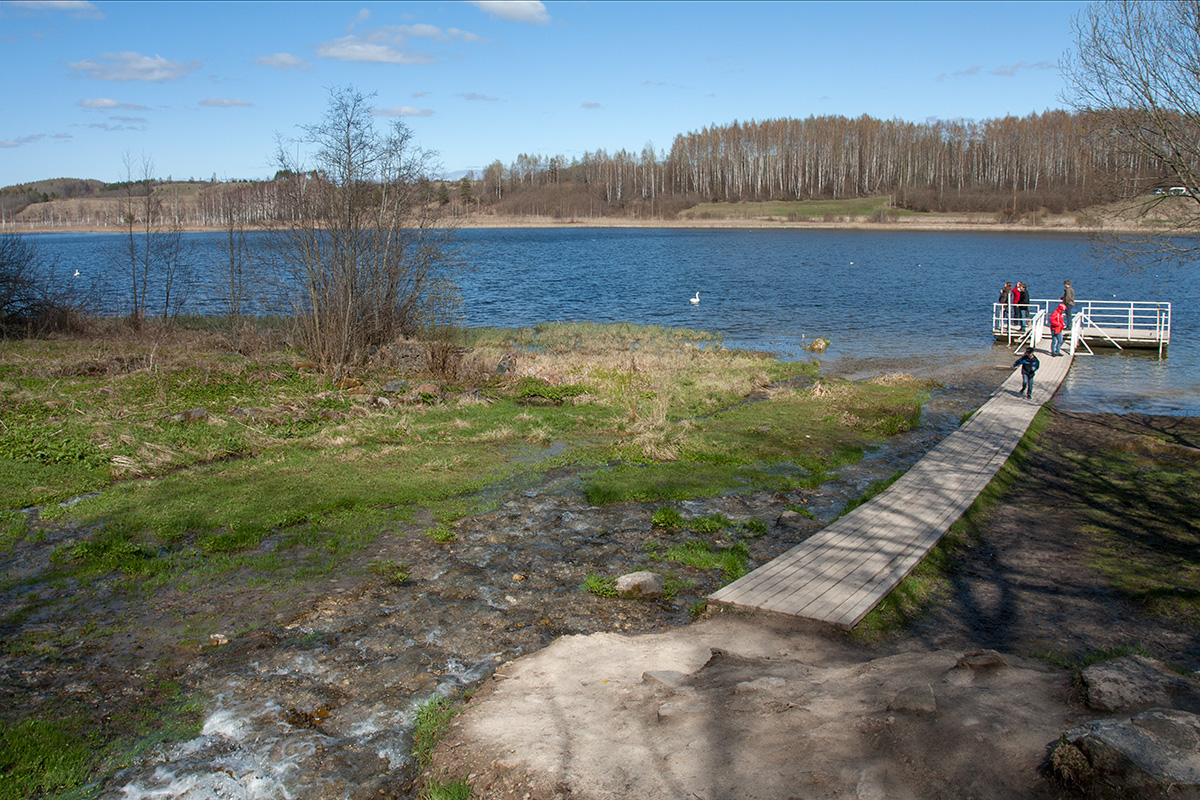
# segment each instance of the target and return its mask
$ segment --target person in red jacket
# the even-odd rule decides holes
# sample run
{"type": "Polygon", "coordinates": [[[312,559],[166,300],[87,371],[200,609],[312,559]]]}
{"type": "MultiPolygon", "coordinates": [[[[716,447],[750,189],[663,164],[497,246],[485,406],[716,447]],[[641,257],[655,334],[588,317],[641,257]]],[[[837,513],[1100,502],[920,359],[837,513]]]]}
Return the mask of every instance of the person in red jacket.
{"type": "Polygon", "coordinates": [[[1050,356],[1060,356],[1063,342],[1063,331],[1066,325],[1065,318],[1065,313],[1067,309],[1065,304],[1060,303],[1053,313],[1049,316],[1049,325],[1051,333],[1051,341],[1050,356]]]}
{"type": "Polygon", "coordinates": [[[1026,328],[1028,302],[1029,298],[1028,291],[1023,282],[1016,282],[1012,292],[1012,302],[1015,320],[1019,323],[1019,330],[1023,332],[1026,328]]]}

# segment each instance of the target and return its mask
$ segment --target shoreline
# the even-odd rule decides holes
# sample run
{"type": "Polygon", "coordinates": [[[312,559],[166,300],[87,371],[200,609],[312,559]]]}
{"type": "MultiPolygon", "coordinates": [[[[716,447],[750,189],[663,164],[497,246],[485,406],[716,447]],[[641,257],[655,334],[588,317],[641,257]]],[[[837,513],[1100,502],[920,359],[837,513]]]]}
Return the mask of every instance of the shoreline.
{"type": "MultiPolygon", "coordinates": [[[[898,232],[1039,233],[1084,236],[1103,234],[1167,233],[1167,230],[1106,221],[1098,226],[1080,226],[1072,216],[1055,217],[1041,224],[997,222],[984,221],[976,215],[947,215],[941,218],[901,219],[888,222],[803,220],[789,220],[766,218],[750,218],[653,220],[606,217],[559,219],[548,217],[475,215],[450,219],[445,227],[461,230],[490,229],[621,228],[670,229],[815,230],[868,232],[898,232]]],[[[129,231],[109,227],[75,225],[51,226],[17,221],[0,224],[0,234],[106,233],[125,234],[129,231]]],[[[219,226],[184,226],[181,231],[188,233],[218,233],[226,230],[219,226]]],[[[247,231],[266,230],[264,226],[250,226],[247,231]]]]}

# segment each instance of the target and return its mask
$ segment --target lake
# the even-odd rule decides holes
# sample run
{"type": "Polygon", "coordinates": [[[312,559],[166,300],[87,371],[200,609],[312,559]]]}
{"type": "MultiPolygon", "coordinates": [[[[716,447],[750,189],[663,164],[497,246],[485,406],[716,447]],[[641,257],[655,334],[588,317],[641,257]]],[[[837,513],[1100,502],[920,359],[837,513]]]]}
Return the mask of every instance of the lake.
{"type": "MultiPolygon", "coordinates": [[[[801,230],[791,229],[522,228],[465,230],[458,233],[464,270],[459,279],[467,325],[517,327],[544,321],[619,321],[705,329],[723,334],[726,345],[768,350],[788,359],[815,358],[802,347],[817,336],[832,342],[820,361],[847,374],[870,374],[934,362],[996,368],[1013,357],[990,337],[991,306],[1005,281],[1025,281],[1035,299],[1059,298],[1065,277],[1072,280],[1078,300],[1118,299],[1173,303],[1172,342],[1167,359],[1159,360],[1156,352],[1097,349],[1097,356],[1079,355],[1058,397],[1060,406],[1076,410],[1194,415],[1200,412],[1200,350],[1197,346],[1200,268],[1128,270],[1097,254],[1087,236],[1048,234],[801,230]],[[699,291],[700,303],[688,302],[699,291]]],[[[80,270],[79,281],[117,310],[121,272],[108,253],[119,244],[111,234],[44,234],[33,237],[66,276],[80,270]]],[[[210,288],[220,256],[220,233],[187,233],[197,280],[189,294],[189,312],[220,313],[219,291],[210,288]]]]}

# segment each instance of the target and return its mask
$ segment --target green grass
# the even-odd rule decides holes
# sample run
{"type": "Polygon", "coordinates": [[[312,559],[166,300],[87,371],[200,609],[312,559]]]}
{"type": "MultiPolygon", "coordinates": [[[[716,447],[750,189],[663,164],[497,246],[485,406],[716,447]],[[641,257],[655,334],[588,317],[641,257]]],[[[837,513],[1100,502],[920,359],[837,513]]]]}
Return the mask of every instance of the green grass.
{"type": "Polygon", "coordinates": [[[31,798],[70,798],[95,795],[101,780],[166,743],[185,740],[200,734],[201,705],[197,699],[183,694],[176,683],[148,681],[146,697],[137,709],[109,715],[105,720],[93,719],[85,706],[60,698],[41,710],[37,717],[29,717],[0,727],[0,800],[27,800],[31,798]]]}
{"type": "Polygon", "coordinates": [[[960,519],[953,524],[942,538],[910,574],[901,581],[852,631],[856,638],[873,639],[904,629],[910,622],[924,613],[933,597],[949,585],[949,577],[961,553],[980,537],[989,517],[1002,498],[1013,486],[1038,439],[1050,421],[1050,411],[1048,405],[1039,411],[1005,463],[960,519]]]}
{"type": "Polygon", "coordinates": [[[408,582],[410,575],[410,566],[403,562],[397,562],[390,560],[373,560],[370,565],[370,571],[392,585],[402,585],[408,582]]]}
{"type": "Polygon", "coordinates": [[[1147,452],[1110,452],[1076,460],[1076,474],[1082,480],[1089,500],[1082,529],[1089,543],[1087,563],[1101,572],[1117,590],[1155,615],[1200,625],[1200,488],[1196,486],[1194,467],[1153,451],[1147,452]]]}
{"type": "Polygon", "coordinates": [[[588,573],[585,577],[585,581],[583,587],[586,591],[598,597],[617,597],[616,580],[613,578],[606,577],[593,573],[588,573]]]}
{"type": "Polygon", "coordinates": [[[735,580],[748,573],[749,549],[743,542],[736,542],[728,546],[715,548],[707,542],[700,540],[692,540],[678,544],[669,546],[662,555],[665,560],[704,570],[721,569],[727,582],[735,580]]]}
{"type": "Polygon", "coordinates": [[[419,800],[470,800],[473,796],[473,789],[465,778],[447,782],[431,781],[423,788],[419,795],[419,800]]]}
{"type": "Polygon", "coordinates": [[[457,541],[457,533],[447,525],[440,524],[426,531],[426,535],[432,540],[439,543],[447,543],[457,541]]]}
{"type": "Polygon", "coordinates": [[[678,528],[682,527],[684,523],[682,515],[677,509],[670,507],[661,507],[654,512],[651,519],[651,524],[653,527],[668,528],[678,528]]]}
{"type": "Polygon", "coordinates": [[[414,727],[412,735],[413,743],[412,755],[419,769],[423,770],[429,765],[434,747],[447,731],[450,722],[458,712],[444,697],[434,697],[419,705],[416,710],[414,727]]]}
{"type": "Polygon", "coordinates": [[[677,462],[630,461],[593,474],[583,486],[591,503],[599,505],[630,500],[649,502],[716,496],[728,491],[787,491],[820,485],[832,470],[860,460],[866,446],[919,424],[922,405],[927,396],[923,385],[911,381],[886,384],[833,382],[759,403],[737,405],[692,422],[690,427],[674,434],[681,447],[677,462]]]}
{"type": "MultiPolygon", "coordinates": [[[[453,542],[454,520],[492,508],[507,494],[538,483],[549,471],[574,470],[594,504],[630,499],[669,502],[736,491],[781,491],[818,484],[835,468],[860,458],[864,447],[918,419],[924,387],[911,382],[885,386],[832,382],[804,391],[772,391],[768,399],[742,407],[743,399],[779,380],[816,376],[818,366],[722,348],[719,337],[700,331],[620,324],[557,323],[516,330],[479,329],[462,333],[483,364],[515,352],[526,373],[440,378],[441,399],[407,405],[368,403],[337,388],[332,377],[302,370],[298,353],[263,349],[253,357],[230,351],[224,339],[190,339],[177,329],[168,336],[6,342],[0,360],[0,552],[43,545],[42,570],[8,580],[2,588],[16,598],[3,622],[15,626],[52,615],[81,622],[55,635],[29,629],[5,638],[3,651],[13,657],[56,658],[76,639],[83,644],[110,628],[86,629],[90,607],[111,598],[148,607],[171,591],[190,598],[199,609],[208,597],[239,611],[220,623],[244,634],[311,596],[318,582],[350,574],[401,584],[409,578],[405,563],[370,559],[377,538],[424,533],[423,545],[453,542]],[[171,417],[192,407],[206,410],[205,420],[184,424],[171,417]],[[43,546],[44,525],[60,525],[65,539],[43,546]],[[13,509],[40,505],[39,523],[13,509]],[[678,449],[660,457],[653,448],[666,444],[678,449]],[[95,490],[97,496],[59,506],[95,490]]],[[[23,797],[50,790],[38,786],[86,783],[121,753],[152,739],[151,727],[168,736],[191,717],[156,700],[145,705],[156,712],[116,736],[110,724],[63,705],[28,739],[50,743],[40,755],[7,738],[4,756],[22,764],[23,797]],[[76,752],[56,746],[59,730],[92,753],[81,767],[76,752]]],[[[696,545],[680,546],[679,562],[731,576],[746,571],[746,545],[696,545]]],[[[212,614],[198,612],[163,621],[150,635],[183,645],[205,642],[218,623],[212,614]]],[[[711,535],[728,528],[762,536],[766,523],[735,526],[719,514],[687,520],[665,508],[652,525],[711,535]]],[[[371,393],[398,375],[384,366],[362,367],[363,384],[371,393]]],[[[669,574],[664,581],[670,597],[693,588],[694,581],[669,574]]],[[[589,574],[589,590],[612,591],[612,580],[589,574]]],[[[9,731],[25,723],[16,708],[2,718],[9,731]]]]}
{"type": "Polygon", "coordinates": [[[28,719],[17,725],[0,731],[0,790],[0,798],[7,800],[24,800],[35,797],[49,795],[78,787],[88,780],[93,766],[92,753],[98,743],[96,731],[89,731],[81,738],[76,731],[83,726],[78,718],[61,719],[28,719]]]}
{"type": "Polygon", "coordinates": [[[1096,651],[1079,656],[1067,656],[1055,651],[1037,651],[1030,653],[1030,657],[1039,659],[1048,663],[1077,672],[1095,664],[1101,663],[1127,655],[1140,655],[1153,658],[1153,654],[1141,645],[1126,645],[1100,651],[1096,651]]]}

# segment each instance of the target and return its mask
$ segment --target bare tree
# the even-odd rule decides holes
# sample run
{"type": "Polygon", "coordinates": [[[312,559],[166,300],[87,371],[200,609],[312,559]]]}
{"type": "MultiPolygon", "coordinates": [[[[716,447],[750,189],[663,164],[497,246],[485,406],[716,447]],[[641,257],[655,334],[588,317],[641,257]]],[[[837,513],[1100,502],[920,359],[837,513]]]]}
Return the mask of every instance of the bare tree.
{"type": "MultiPolygon", "coordinates": [[[[1193,234],[1200,230],[1200,2],[1196,0],[1114,0],[1092,4],[1075,19],[1076,50],[1065,55],[1062,66],[1067,83],[1067,99],[1078,111],[1088,113],[1097,134],[1116,144],[1122,156],[1120,166],[1142,182],[1131,194],[1144,196],[1140,201],[1147,211],[1155,210],[1173,226],[1175,234],[1193,234]],[[1144,198],[1148,183],[1158,188],[1181,187],[1183,200],[1169,193],[1144,198]],[[1147,171],[1130,170],[1137,163],[1147,171]]],[[[1125,237],[1111,241],[1119,250],[1164,258],[1194,255],[1200,247],[1176,236],[1158,237],[1125,237]]]]}
{"type": "Polygon", "coordinates": [[[60,274],[57,260],[49,258],[37,246],[34,240],[11,233],[0,233],[0,334],[39,335],[49,330],[66,331],[82,322],[87,300],[79,286],[78,273],[72,277],[60,274]]]}
{"type": "Polygon", "coordinates": [[[281,141],[276,155],[283,179],[287,223],[271,229],[276,265],[281,268],[304,343],[311,356],[325,367],[361,361],[375,347],[419,328],[428,290],[435,279],[446,278],[448,247],[453,231],[441,221],[441,206],[422,189],[434,167],[433,154],[414,146],[409,128],[397,120],[382,134],[376,129],[368,98],[351,87],[331,89],[328,108],[321,122],[305,127],[298,146],[311,149],[311,168],[289,153],[289,143],[281,141]]]}
{"type": "Polygon", "coordinates": [[[236,328],[236,324],[244,312],[252,280],[251,250],[247,238],[247,227],[250,215],[250,205],[247,188],[238,184],[227,184],[216,193],[214,217],[220,223],[223,242],[219,255],[219,263],[215,264],[221,283],[219,293],[224,301],[231,328],[236,328]]]}
{"type": "Polygon", "coordinates": [[[161,199],[155,196],[154,162],[143,155],[137,164],[127,152],[123,160],[126,176],[119,204],[119,213],[124,231],[113,259],[124,268],[129,279],[128,308],[130,321],[136,326],[141,324],[150,313],[149,299],[152,288],[161,298],[160,316],[164,319],[181,308],[186,296],[186,286],[189,276],[189,253],[183,238],[183,227],[176,213],[169,214],[169,219],[164,217],[161,199]]]}

